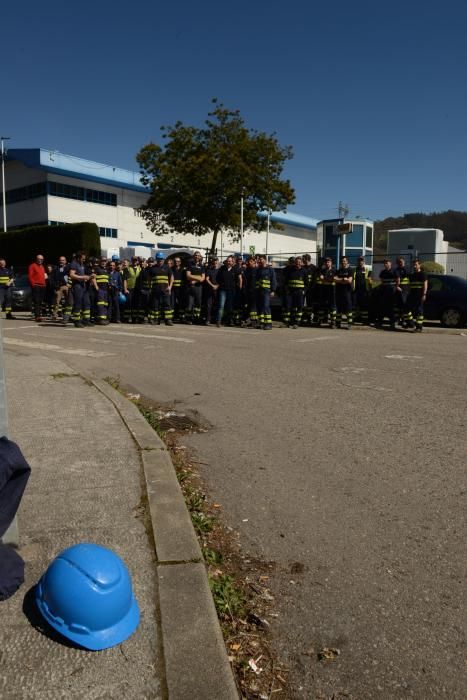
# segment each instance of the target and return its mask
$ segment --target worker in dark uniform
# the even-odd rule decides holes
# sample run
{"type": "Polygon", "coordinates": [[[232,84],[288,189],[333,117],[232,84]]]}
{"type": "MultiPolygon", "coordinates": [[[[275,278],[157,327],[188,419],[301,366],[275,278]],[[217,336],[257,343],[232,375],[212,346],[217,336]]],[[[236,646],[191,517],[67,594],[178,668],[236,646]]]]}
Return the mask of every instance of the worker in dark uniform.
{"type": "Polygon", "coordinates": [[[164,263],[164,254],[161,252],[156,252],[156,264],[149,268],[151,277],[151,294],[149,323],[153,323],[159,325],[163,318],[167,326],[173,326],[173,311],[171,307],[171,290],[173,277],[169,267],[164,263]]]}
{"type": "Polygon", "coordinates": [[[233,256],[228,256],[223,265],[219,268],[216,280],[218,285],[217,314],[216,325],[219,329],[223,320],[224,325],[233,325],[232,312],[233,314],[233,306],[236,284],[236,277],[237,273],[234,264],[234,260],[233,256]]]}
{"type": "Polygon", "coordinates": [[[354,271],[352,284],[353,296],[354,319],[357,318],[363,325],[368,325],[369,320],[370,297],[372,285],[372,274],[365,264],[365,258],[361,256],[358,259],[357,265],[354,271]]]}
{"type": "Polygon", "coordinates": [[[140,266],[141,268],[140,273],[137,277],[135,283],[135,293],[138,303],[137,322],[143,324],[146,318],[147,318],[149,322],[150,312],[151,283],[152,283],[151,269],[154,264],[154,260],[151,256],[147,261],[142,261],[140,266]]]}
{"type": "Polygon", "coordinates": [[[117,260],[112,259],[109,263],[109,309],[108,318],[113,323],[121,323],[120,312],[120,296],[123,292],[123,282],[121,274],[117,268],[117,260]]]}
{"type": "Polygon", "coordinates": [[[257,306],[258,318],[261,328],[265,330],[272,330],[272,318],[270,304],[270,299],[275,293],[277,286],[276,276],[273,268],[268,266],[266,256],[261,255],[258,262],[257,277],[256,288],[257,286],[257,306]]]}
{"type": "Polygon", "coordinates": [[[382,327],[385,317],[388,318],[391,330],[395,330],[395,299],[396,289],[399,285],[399,278],[392,268],[391,260],[385,259],[383,262],[384,268],[379,275],[381,283],[378,291],[379,293],[378,306],[376,312],[376,327],[382,327]]]}
{"type": "Polygon", "coordinates": [[[244,272],[243,259],[241,255],[236,256],[235,266],[236,277],[235,275],[236,285],[234,297],[233,319],[234,325],[240,326],[244,320],[245,310],[244,278],[244,272]]]}
{"type": "Polygon", "coordinates": [[[247,267],[243,274],[245,301],[245,313],[246,317],[243,325],[246,327],[257,328],[258,326],[257,301],[257,292],[256,288],[257,276],[257,262],[255,257],[250,257],[247,262],[247,267]]]}
{"type": "Polygon", "coordinates": [[[96,263],[94,270],[95,275],[91,282],[91,286],[94,290],[96,294],[96,310],[95,323],[98,325],[108,325],[109,323],[108,317],[109,303],[109,273],[107,269],[107,259],[103,257],[96,263]]]}
{"type": "Polygon", "coordinates": [[[321,273],[324,268],[324,259],[320,257],[314,273],[313,280],[312,312],[312,325],[316,327],[320,327],[320,313],[322,302],[322,286],[321,273]]]}
{"type": "Polygon", "coordinates": [[[58,320],[59,312],[63,309],[63,313],[67,305],[70,288],[68,284],[68,270],[69,270],[66,258],[60,255],[57,266],[53,270],[50,276],[51,285],[54,291],[54,300],[52,314],[52,320],[58,320]]]}
{"type": "Polygon", "coordinates": [[[413,328],[418,332],[422,332],[423,328],[424,314],[424,305],[426,298],[428,286],[428,280],[426,275],[422,270],[420,261],[414,258],[413,265],[413,270],[409,275],[409,293],[406,302],[407,319],[408,327],[413,328]]]}
{"type": "Polygon", "coordinates": [[[219,268],[218,259],[217,257],[211,257],[205,271],[205,279],[203,286],[202,304],[204,323],[206,325],[210,325],[214,322],[215,318],[218,285],[217,280],[217,276],[219,268]]]}
{"type": "Polygon", "coordinates": [[[13,281],[13,277],[14,277],[12,269],[6,267],[6,263],[5,259],[0,259],[0,309],[4,308],[7,319],[14,320],[12,313],[12,299],[11,288],[13,281]]]}
{"type": "Polygon", "coordinates": [[[295,257],[293,266],[288,267],[287,272],[287,277],[285,282],[286,286],[287,314],[288,322],[288,327],[297,329],[301,322],[305,297],[307,286],[307,273],[303,266],[303,261],[301,257],[295,257]]]}
{"type": "Polygon", "coordinates": [[[202,257],[200,252],[196,251],[191,261],[186,268],[187,301],[186,312],[186,324],[200,323],[201,315],[202,297],[203,283],[205,279],[205,268],[202,262],[202,257]]]}
{"type": "Polygon", "coordinates": [[[72,319],[75,327],[81,328],[86,325],[90,325],[90,303],[88,287],[88,282],[94,278],[86,266],[86,255],[82,252],[78,252],[70,265],[70,277],[72,284],[73,303],[72,314],[72,319]]]}
{"type": "Polygon", "coordinates": [[[336,324],[338,328],[342,327],[343,316],[346,317],[348,331],[352,328],[353,322],[352,290],[353,272],[349,265],[347,257],[342,256],[340,260],[340,266],[336,273],[335,278],[336,285],[335,289],[336,307],[336,324]]]}
{"type": "Polygon", "coordinates": [[[408,271],[405,265],[405,261],[403,257],[399,257],[396,261],[396,266],[394,270],[395,275],[399,278],[399,283],[396,288],[395,295],[395,308],[400,326],[407,327],[408,324],[406,304],[410,286],[409,285],[409,278],[408,271]]]}
{"type": "Polygon", "coordinates": [[[303,266],[304,271],[305,269],[306,279],[305,283],[306,287],[303,311],[301,325],[304,326],[311,326],[313,318],[313,304],[314,286],[316,270],[316,266],[311,263],[311,254],[305,254],[302,256],[303,266]]]}
{"type": "Polygon", "coordinates": [[[95,276],[96,267],[98,262],[95,257],[89,257],[85,263],[85,273],[90,277],[89,281],[85,284],[88,293],[90,310],[89,315],[89,323],[94,324],[98,317],[97,302],[97,290],[95,285],[93,282],[93,276],[95,276]]]}
{"type": "Polygon", "coordinates": [[[172,268],[173,283],[171,293],[171,307],[174,313],[174,322],[182,323],[185,319],[185,293],[186,289],[185,282],[185,271],[182,265],[181,258],[175,256],[174,261],[174,265],[172,268]]]}
{"type": "Polygon", "coordinates": [[[321,287],[320,294],[319,325],[328,322],[330,327],[334,328],[336,323],[335,280],[336,271],[332,264],[332,259],[328,256],[324,261],[324,265],[320,272],[319,278],[321,283],[321,287]]]}
{"type": "Polygon", "coordinates": [[[288,281],[290,272],[294,269],[295,258],[291,255],[288,259],[282,271],[281,283],[279,292],[281,300],[281,316],[283,324],[286,328],[290,325],[290,321],[291,313],[290,315],[289,292],[288,281]]]}

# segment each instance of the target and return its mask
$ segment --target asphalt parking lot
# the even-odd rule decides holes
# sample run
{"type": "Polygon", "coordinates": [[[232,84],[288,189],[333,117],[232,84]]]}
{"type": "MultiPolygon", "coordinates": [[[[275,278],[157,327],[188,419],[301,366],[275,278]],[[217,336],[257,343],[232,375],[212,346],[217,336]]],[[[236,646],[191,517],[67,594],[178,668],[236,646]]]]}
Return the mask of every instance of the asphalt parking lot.
{"type": "Polygon", "coordinates": [[[122,326],[88,330],[35,325],[26,319],[3,324],[6,351],[27,356],[32,353],[58,354],[71,367],[97,377],[118,376],[123,385],[183,412],[198,412],[212,429],[186,438],[186,447],[198,454],[203,476],[213,499],[222,505],[223,519],[238,534],[245,556],[272,563],[271,585],[277,617],[270,619],[273,645],[289,667],[293,697],[464,698],[461,641],[463,506],[462,498],[465,464],[466,333],[433,328],[419,335],[357,328],[350,332],[325,329],[274,329],[270,332],[222,328],[122,326]],[[325,647],[340,650],[331,661],[319,660],[319,651],[325,647]]]}

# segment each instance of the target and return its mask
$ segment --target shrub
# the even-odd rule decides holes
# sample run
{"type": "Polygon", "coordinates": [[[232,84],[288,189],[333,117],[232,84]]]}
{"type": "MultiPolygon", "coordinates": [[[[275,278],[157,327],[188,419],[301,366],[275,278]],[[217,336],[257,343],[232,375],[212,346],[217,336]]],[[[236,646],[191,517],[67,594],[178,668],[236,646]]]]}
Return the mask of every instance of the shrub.
{"type": "Polygon", "coordinates": [[[434,261],[423,261],[422,264],[422,268],[425,273],[438,274],[444,274],[445,270],[444,266],[434,261]]]}
{"type": "Polygon", "coordinates": [[[98,226],[94,223],[83,222],[74,224],[66,224],[55,226],[32,226],[0,233],[0,255],[6,258],[8,265],[25,266],[34,260],[37,253],[43,253],[45,261],[55,263],[59,255],[65,255],[69,260],[75,252],[81,250],[92,257],[100,255],[101,246],[98,226]]]}

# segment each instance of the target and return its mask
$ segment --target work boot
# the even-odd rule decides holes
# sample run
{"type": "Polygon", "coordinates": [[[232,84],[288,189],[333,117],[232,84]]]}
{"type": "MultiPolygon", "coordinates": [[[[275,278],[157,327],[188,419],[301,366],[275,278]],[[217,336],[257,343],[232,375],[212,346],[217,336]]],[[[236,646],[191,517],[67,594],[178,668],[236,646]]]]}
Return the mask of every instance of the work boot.
{"type": "Polygon", "coordinates": [[[166,323],[165,324],[168,326],[172,326],[174,325],[172,320],[168,320],[164,322],[166,323]]]}
{"type": "Polygon", "coordinates": [[[16,320],[16,317],[11,314],[13,313],[9,312],[6,315],[6,319],[11,320],[16,320]]]}

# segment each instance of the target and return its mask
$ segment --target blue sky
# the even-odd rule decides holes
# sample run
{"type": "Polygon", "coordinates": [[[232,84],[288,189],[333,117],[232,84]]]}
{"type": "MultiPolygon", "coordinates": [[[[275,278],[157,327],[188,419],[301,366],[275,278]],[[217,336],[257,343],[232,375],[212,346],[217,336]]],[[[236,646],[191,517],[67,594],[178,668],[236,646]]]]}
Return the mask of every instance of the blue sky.
{"type": "Polygon", "coordinates": [[[318,218],[335,217],[339,199],[348,204],[352,214],[376,219],[411,211],[467,210],[467,4],[462,0],[390,0],[328,0],[322,3],[311,0],[189,1],[123,0],[83,0],[77,4],[60,1],[14,3],[6,0],[1,11],[3,65],[0,134],[11,137],[10,147],[44,147],[137,171],[135,155],[146,142],[160,139],[160,126],[180,121],[201,126],[215,96],[228,107],[240,110],[248,126],[276,135],[282,144],[293,146],[295,156],[285,171],[296,191],[296,202],[290,211],[318,218]]]}

